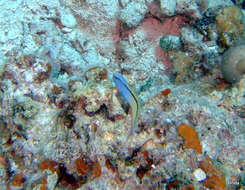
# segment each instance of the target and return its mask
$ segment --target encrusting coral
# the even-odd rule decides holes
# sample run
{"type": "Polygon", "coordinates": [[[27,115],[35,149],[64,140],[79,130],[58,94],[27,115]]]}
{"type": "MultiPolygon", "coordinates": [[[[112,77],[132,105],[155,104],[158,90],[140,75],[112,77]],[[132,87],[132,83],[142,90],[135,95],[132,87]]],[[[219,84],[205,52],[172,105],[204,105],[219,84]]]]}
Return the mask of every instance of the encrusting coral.
{"type": "Polygon", "coordinates": [[[220,12],[218,14],[215,19],[216,26],[219,34],[219,39],[221,46],[227,47],[231,47],[235,41],[235,40],[239,38],[239,36],[242,36],[244,32],[244,16],[242,12],[242,10],[235,6],[227,6],[220,12]]]}
{"type": "Polygon", "coordinates": [[[221,66],[221,69],[224,77],[228,82],[233,83],[239,81],[245,73],[245,53],[244,55],[245,49],[245,45],[237,45],[239,46],[232,47],[224,53],[221,66]]]}

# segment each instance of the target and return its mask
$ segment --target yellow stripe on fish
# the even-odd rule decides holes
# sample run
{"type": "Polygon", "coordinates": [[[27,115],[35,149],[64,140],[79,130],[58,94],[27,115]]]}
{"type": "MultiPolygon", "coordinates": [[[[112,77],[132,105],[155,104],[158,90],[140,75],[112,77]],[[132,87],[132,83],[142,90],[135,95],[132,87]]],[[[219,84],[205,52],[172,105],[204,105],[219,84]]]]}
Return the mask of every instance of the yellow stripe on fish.
{"type": "Polygon", "coordinates": [[[128,83],[124,77],[119,73],[114,73],[113,75],[113,79],[115,83],[118,90],[119,95],[121,96],[124,101],[125,101],[130,105],[132,114],[132,124],[128,137],[131,136],[137,127],[138,123],[138,119],[140,108],[140,102],[138,97],[134,90],[128,85],[128,83]]]}

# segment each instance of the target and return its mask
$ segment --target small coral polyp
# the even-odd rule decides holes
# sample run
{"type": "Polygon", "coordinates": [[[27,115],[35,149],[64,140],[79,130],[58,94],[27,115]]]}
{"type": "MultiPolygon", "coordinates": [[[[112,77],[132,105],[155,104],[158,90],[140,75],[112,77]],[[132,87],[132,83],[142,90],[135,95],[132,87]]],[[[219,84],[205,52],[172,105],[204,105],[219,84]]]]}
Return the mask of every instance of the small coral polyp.
{"type": "Polygon", "coordinates": [[[222,72],[225,79],[227,81],[231,83],[234,83],[238,81],[244,76],[245,72],[245,53],[244,55],[245,49],[245,45],[243,44],[244,45],[240,45],[229,48],[224,54],[223,57],[221,67],[222,72]]]}

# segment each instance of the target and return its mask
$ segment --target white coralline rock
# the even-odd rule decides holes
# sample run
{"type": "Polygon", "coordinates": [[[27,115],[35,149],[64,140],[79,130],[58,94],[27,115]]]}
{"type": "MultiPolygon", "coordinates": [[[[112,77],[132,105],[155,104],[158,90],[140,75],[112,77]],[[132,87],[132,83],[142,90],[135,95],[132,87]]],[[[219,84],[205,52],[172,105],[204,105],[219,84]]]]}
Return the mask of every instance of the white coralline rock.
{"type": "Polygon", "coordinates": [[[183,14],[191,17],[192,18],[197,19],[201,19],[202,16],[200,12],[199,7],[196,1],[197,0],[177,0],[176,7],[175,12],[176,10],[176,14],[183,14]]]}
{"type": "Polygon", "coordinates": [[[182,27],[181,30],[181,34],[183,43],[189,45],[189,46],[192,45],[198,44],[202,43],[203,39],[203,37],[195,28],[191,27],[182,27]]]}
{"type": "Polygon", "coordinates": [[[125,23],[126,23],[128,27],[132,28],[137,26],[138,25],[139,25],[147,11],[147,7],[145,3],[146,2],[140,1],[133,1],[129,3],[120,11],[120,20],[125,23]]]}
{"type": "Polygon", "coordinates": [[[172,1],[166,0],[161,0],[160,3],[161,9],[161,13],[164,15],[169,16],[173,16],[175,13],[176,4],[176,0],[170,0],[172,1]]]}
{"type": "Polygon", "coordinates": [[[204,181],[206,178],[206,174],[201,168],[197,168],[193,173],[193,174],[198,182],[204,181]]]}
{"type": "Polygon", "coordinates": [[[23,45],[24,43],[23,53],[26,55],[34,54],[40,47],[37,41],[39,40],[35,40],[35,36],[37,39],[37,36],[33,35],[27,35],[26,37],[25,35],[24,41],[23,45]]]}
{"type": "MultiPolygon", "coordinates": [[[[38,4],[41,6],[45,6],[52,9],[54,8],[54,9],[60,6],[60,4],[59,0],[51,0],[53,1],[47,0],[41,0],[43,1],[39,1],[38,4]]],[[[26,3],[33,4],[35,4],[35,0],[34,2],[32,1],[28,2],[27,0],[26,3]]]]}
{"type": "Polygon", "coordinates": [[[201,0],[200,3],[201,6],[200,7],[201,11],[205,11],[207,10],[214,9],[216,10],[218,8],[227,6],[232,5],[233,5],[232,2],[233,1],[227,0],[214,0],[216,1],[212,0],[201,0]]]}
{"type": "Polygon", "coordinates": [[[76,18],[73,15],[69,9],[61,9],[60,11],[60,15],[61,23],[65,26],[69,28],[74,28],[77,24],[76,18]]]}

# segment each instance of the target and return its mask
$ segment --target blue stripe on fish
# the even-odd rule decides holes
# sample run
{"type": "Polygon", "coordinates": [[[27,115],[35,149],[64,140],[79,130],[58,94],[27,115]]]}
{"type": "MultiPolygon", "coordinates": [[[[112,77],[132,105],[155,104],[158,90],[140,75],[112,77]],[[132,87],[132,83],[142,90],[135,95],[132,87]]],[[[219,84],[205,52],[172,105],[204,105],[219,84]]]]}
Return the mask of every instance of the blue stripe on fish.
{"type": "Polygon", "coordinates": [[[119,95],[130,105],[132,113],[132,124],[128,137],[131,136],[137,126],[138,122],[138,117],[140,109],[140,103],[137,95],[134,91],[129,85],[125,78],[119,73],[114,73],[113,75],[113,79],[115,83],[118,90],[119,95]]]}

